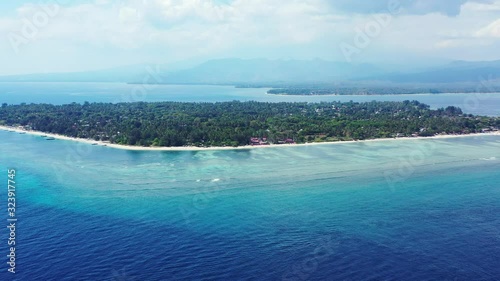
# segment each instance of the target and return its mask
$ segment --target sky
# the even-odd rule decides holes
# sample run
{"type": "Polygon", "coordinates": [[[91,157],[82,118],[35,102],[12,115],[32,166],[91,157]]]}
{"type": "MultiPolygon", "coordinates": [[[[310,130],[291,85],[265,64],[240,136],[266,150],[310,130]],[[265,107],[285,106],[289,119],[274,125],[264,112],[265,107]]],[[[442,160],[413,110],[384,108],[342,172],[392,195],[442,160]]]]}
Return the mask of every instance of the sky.
{"type": "Polygon", "coordinates": [[[431,65],[457,60],[499,60],[500,54],[500,0],[286,0],[97,0],[93,1],[47,0],[0,1],[0,75],[35,73],[82,71],[145,63],[167,64],[174,68],[192,65],[216,58],[320,59],[356,63],[431,65]]]}

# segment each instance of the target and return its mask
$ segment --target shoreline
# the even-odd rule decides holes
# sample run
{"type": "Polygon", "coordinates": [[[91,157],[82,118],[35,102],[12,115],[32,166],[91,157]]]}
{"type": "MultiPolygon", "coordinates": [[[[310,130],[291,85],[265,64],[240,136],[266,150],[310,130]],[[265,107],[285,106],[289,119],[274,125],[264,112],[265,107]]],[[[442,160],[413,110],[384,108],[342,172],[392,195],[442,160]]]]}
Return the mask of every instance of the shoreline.
{"type": "Polygon", "coordinates": [[[89,139],[75,138],[56,134],[46,133],[40,131],[26,130],[14,127],[0,125],[0,131],[9,131],[19,133],[23,133],[35,136],[42,136],[51,137],[57,140],[64,140],[85,143],[91,145],[103,146],[115,149],[134,151],[199,151],[222,150],[239,150],[256,149],[284,147],[290,147],[311,146],[336,144],[357,143],[383,141],[411,140],[432,139],[456,138],[463,137],[488,136],[500,136],[500,131],[484,133],[478,133],[459,135],[439,135],[428,137],[410,137],[388,138],[369,139],[354,141],[319,142],[299,144],[277,144],[257,146],[251,146],[251,145],[235,147],[197,147],[193,146],[175,147],[146,147],[127,145],[114,144],[102,141],[97,141],[89,139]]]}
{"type": "Polygon", "coordinates": [[[496,92],[472,92],[468,93],[458,92],[447,93],[449,92],[437,93],[415,93],[411,94],[407,93],[382,94],[285,94],[283,93],[275,94],[267,92],[266,91],[266,95],[292,97],[306,97],[329,96],[343,96],[347,97],[352,96],[423,96],[446,95],[455,95],[478,94],[500,94],[500,93],[496,92]]]}

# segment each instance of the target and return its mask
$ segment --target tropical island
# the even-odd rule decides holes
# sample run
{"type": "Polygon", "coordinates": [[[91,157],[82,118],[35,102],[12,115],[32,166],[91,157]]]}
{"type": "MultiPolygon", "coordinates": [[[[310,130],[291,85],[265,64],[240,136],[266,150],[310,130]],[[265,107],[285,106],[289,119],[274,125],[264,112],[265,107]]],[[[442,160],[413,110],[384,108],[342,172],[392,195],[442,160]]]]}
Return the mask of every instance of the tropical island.
{"type": "Polygon", "coordinates": [[[447,84],[416,84],[394,85],[382,85],[368,84],[363,86],[357,85],[341,85],[337,86],[333,85],[292,85],[274,86],[266,92],[267,94],[280,95],[315,96],[316,95],[399,95],[422,94],[466,93],[496,93],[500,92],[500,87],[497,82],[487,86],[467,83],[458,83],[453,85],[447,84]]]}
{"type": "Polygon", "coordinates": [[[456,134],[460,135],[496,131],[500,128],[500,118],[464,114],[460,108],[451,106],[434,110],[427,105],[416,101],[390,102],[370,102],[360,103],[354,102],[290,103],[244,102],[235,101],[215,103],[156,102],[118,103],[75,103],[63,105],[37,104],[1,105],[0,110],[0,125],[82,139],[87,139],[114,144],[144,147],[235,147],[252,145],[259,146],[278,144],[345,141],[405,137],[426,137],[441,134],[456,134]]]}
{"type": "Polygon", "coordinates": [[[434,88],[415,88],[393,87],[395,88],[388,87],[384,88],[370,87],[304,87],[286,87],[282,88],[274,88],[267,91],[267,94],[278,95],[312,96],[321,95],[397,95],[420,94],[429,94],[452,93],[469,93],[473,91],[464,89],[458,91],[455,89],[451,89],[447,90],[434,88]]]}

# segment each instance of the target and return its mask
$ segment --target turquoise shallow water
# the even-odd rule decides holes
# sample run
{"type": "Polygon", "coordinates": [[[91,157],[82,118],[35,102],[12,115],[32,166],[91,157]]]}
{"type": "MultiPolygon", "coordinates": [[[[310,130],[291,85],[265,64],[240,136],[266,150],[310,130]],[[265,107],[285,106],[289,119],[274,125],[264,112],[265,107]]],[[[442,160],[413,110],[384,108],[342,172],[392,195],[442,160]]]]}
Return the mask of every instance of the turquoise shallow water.
{"type": "MultiPolygon", "coordinates": [[[[0,131],[0,172],[13,167],[18,171],[19,258],[17,280],[498,280],[500,253],[500,136],[490,136],[441,139],[385,141],[247,150],[187,152],[132,152],[65,141],[47,141],[39,137],[0,131]]],[[[0,279],[11,278],[4,269],[0,274],[0,279]]],[[[5,198],[5,188],[0,188],[0,197],[5,198]]],[[[2,232],[2,241],[6,241],[7,232],[2,232]]]]}

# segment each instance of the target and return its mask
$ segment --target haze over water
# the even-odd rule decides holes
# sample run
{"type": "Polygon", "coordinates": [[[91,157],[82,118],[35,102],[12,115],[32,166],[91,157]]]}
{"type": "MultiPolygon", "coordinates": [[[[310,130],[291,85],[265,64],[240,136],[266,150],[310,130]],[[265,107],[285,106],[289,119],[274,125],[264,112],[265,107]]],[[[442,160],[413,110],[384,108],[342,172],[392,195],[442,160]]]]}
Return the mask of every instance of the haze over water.
{"type": "Polygon", "coordinates": [[[189,102],[220,102],[238,100],[242,101],[289,102],[353,101],[357,102],[382,101],[393,101],[416,100],[428,104],[434,109],[451,105],[462,108],[463,112],[480,115],[500,116],[500,93],[441,94],[393,95],[371,95],[367,96],[357,95],[335,96],[290,96],[270,95],[266,94],[267,88],[254,88],[242,89],[231,86],[183,85],[139,85],[120,83],[21,83],[1,82],[0,87],[0,100],[9,104],[32,103],[41,103],[64,104],[75,102],[82,103],[86,101],[93,102],[129,102],[140,101],[153,102],[166,101],[189,102]]]}

